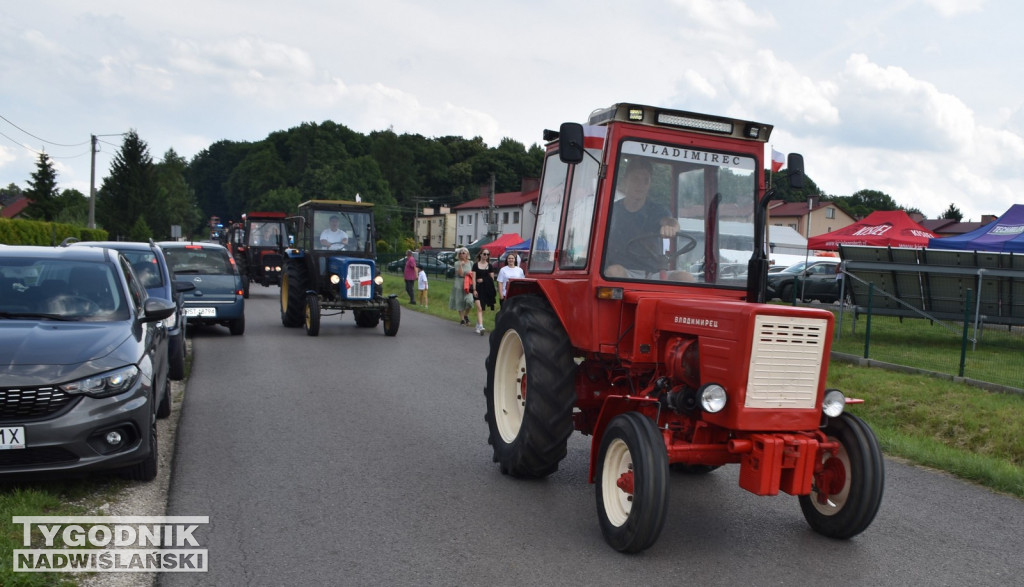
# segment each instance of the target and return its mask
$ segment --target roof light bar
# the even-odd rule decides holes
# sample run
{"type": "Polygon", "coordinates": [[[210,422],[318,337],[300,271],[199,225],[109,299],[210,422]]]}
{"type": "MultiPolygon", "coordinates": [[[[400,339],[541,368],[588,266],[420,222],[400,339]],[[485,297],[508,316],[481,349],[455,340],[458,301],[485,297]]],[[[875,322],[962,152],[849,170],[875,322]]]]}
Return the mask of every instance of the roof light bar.
{"type": "Polygon", "coordinates": [[[688,128],[728,134],[732,134],[733,130],[733,124],[726,122],[693,118],[674,114],[664,113],[658,113],[657,118],[658,124],[688,128]]]}

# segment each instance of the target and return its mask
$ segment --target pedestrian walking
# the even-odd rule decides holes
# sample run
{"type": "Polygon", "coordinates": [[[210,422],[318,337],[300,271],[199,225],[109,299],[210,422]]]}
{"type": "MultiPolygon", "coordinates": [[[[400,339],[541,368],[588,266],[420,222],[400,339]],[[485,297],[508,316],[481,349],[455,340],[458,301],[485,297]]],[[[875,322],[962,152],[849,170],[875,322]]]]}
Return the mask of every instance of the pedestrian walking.
{"type": "Polygon", "coordinates": [[[415,305],[414,288],[417,281],[417,268],[415,256],[412,250],[406,250],[406,261],[404,269],[404,275],[406,292],[409,297],[409,302],[411,305],[415,305]]]}
{"type": "Polygon", "coordinates": [[[500,270],[496,279],[499,285],[499,295],[502,308],[504,300],[507,296],[507,287],[510,279],[525,278],[524,272],[519,265],[518,255],[514,253],[508,253],[506,260],[506,264],[500,270]]]}
{"type": "Polygon", "coordinates": [[[469,312],[474,306],[474,298],[472,294],[474,282],[472,268],[473,263],[470,259],[468,249],[463,247],[456,250],[455,273],[455,279],[449,299],[449,308],[457,312],[460,318],[460,325],[469,325],[469,312]],[[469,280],[465,279],[468,274],[469,280]]]}
{"type": "Polygon", "coordinates": [[[428,287],[428,277],[423,267],[418,267],[418,279],[417,279],[419,303],[425,308],[427,308],[429,304],[428,287]]]}
{"type": "Polygon", "coordinates": [[[496,294],[493,270],[490,264],[490,255],[488,250],[482,249],[478,254],[472,268],[475,278],[475,284],[474,299],[477,312],[477,322],[476,333],[483,335],[485,331],[483,321],[483,312],[484,308],[494,309],[496,294]]]}

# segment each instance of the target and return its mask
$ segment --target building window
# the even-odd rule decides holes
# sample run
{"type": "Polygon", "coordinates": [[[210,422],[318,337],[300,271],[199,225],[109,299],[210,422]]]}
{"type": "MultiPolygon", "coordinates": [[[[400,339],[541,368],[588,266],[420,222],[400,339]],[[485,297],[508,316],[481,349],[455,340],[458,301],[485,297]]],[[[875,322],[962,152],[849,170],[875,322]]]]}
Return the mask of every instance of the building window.
{"type": "Polygon", "coordinates": [[[509,214],[508,212],[504,212],[503,215],[502,223],[504,224],[508,224],[509,222],[509,214]]]}
{"type": "Polygon", "coordinates": [[[472,225],[474,217],[471,215],[469,216],[467,216],[467,224],[472,225]]]}
{"type": "Polygon", "coordinates": [[[798,230],[798,225],[793,223],[791,223],[787,225],[794,230],[798,230]]]}
{"type": "Polygon", "coordinates": [[[514,211],[513,214],[513,223],[517,225],[520,221],[519,215],[519,211],[514,211]]]}
{"type": "Polygon", "coordinates": [[[827,208],[826,207],[825,215],[826,219],[834,219],[835,217],[835,209],[831,207],[827,208]]]}
{"type": "Polygon", "coordinates": [[[463,215],[459,215],[459,223],[460,225],[464,224],[464,217],[463,215]]]}

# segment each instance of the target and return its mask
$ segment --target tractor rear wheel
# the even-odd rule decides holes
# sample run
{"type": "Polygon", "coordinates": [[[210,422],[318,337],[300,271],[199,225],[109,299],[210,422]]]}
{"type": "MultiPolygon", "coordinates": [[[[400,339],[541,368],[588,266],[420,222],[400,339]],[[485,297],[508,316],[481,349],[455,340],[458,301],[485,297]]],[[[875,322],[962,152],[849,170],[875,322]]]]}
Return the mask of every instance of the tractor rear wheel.
{"type": "Polygon", "coordinates": [[[485,390],[486,404],[486,420],[489,430],[488,442],[493,446],[493,461],[499,463],[502,473],[524,478],[542,478],[556,471],[559,463],[566,455],[567,441],[573,430],[572,412],[576,397],[574,386],[575,364],[569,339],[557,316],[545,299],[538,296],[522,295],[508,299],[496,319],[495,329],[490,336],[490,352],[486,361],[487,379],[485,390]]]}
{"type": "Polygon", "coordinates": [[[401,312],[399,300],[395,297],[389,297],[386,302],[387,307],[383,314],[383,324],[384,334],[388,336],[395,336],[399,330],[400,320],[400,312],[401,312]]]}
{"type": "Polygon", "coordinates": [[[306,267],[301,260],[287,260],[285,271],[282,277],[280,292],[281,314],[282,324],[287,327],[297,327],[303,324],[303,312],[305,295],[308,279],[306,267]]]}
{"type": "Polygon", "coordinates": [[[354,310],[353,313],[357,327],[366,328],[374,328],[380,323],[380,312],[375,310],[354,310]]]}
{"type": "Polygon", "coordinates": [[[639,412],[627,412],[614,417],[604,431],[596,466],[596,500],[601,529],[608,544],[618,551],[628,553],[644,551],[655,543],[663,527],[668,505],[668,459],[664,440],[652,420],[639,412]]]}
{"type": "Polygon", "coordinates": [[[813,530],[830,538],[846,539],[861,533],[871,524],[881,504],[884,486],[884,466],[883,455],[875,435],[868,425],[852,414],[845,413],[836,418],[832,418],[824,430],[829,440],[838,441],[840,446],[836,455],[824,451],[822,458],[823,470],[815,475],[812,491],[809,495],[799,497],[800,506],[806,520],[813,530]]]}
{"type": "Polygon", "coordinates": [[[320,301],[316,294],[308,294],[305,300],[305,304],[304,308],[305,316],[304,324],[307,335],[316,337],[319,333],[321,316],[320,309],[320,301]]]}

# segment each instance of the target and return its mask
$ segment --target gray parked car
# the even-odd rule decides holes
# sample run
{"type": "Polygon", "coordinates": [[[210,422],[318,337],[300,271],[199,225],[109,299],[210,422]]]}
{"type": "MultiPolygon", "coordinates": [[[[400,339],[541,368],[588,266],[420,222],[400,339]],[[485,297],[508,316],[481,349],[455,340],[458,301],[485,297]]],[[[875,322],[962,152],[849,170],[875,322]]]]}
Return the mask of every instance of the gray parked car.
{"type": "Polygon", "coordinates": [[[0,476],[80,473],[117,468],[129,479],[150,480],[156,476],[158,464],[156,418],[170,413],[167,332],[160,324],[176,311],[173,302],[149,296],[128,261],[116,251],[104,248],[0,246],[0,389],[0,476]]]}
{"type": "Polygon", "coordinates": [[[182,292],[190,291],[196,288],[191,281],[175,281],[161,249],[151,241],[147,243],[120,241],[91,241],[72,243],[72,245],[112,248],[120,252],[130,263],[146,289],[149,296],[161,298],[175,303],[176,311],[163,323],[168,332],[169,375],[172,380],[184,380],[185,369],[187,317],[185,313],[182,292]]]}

